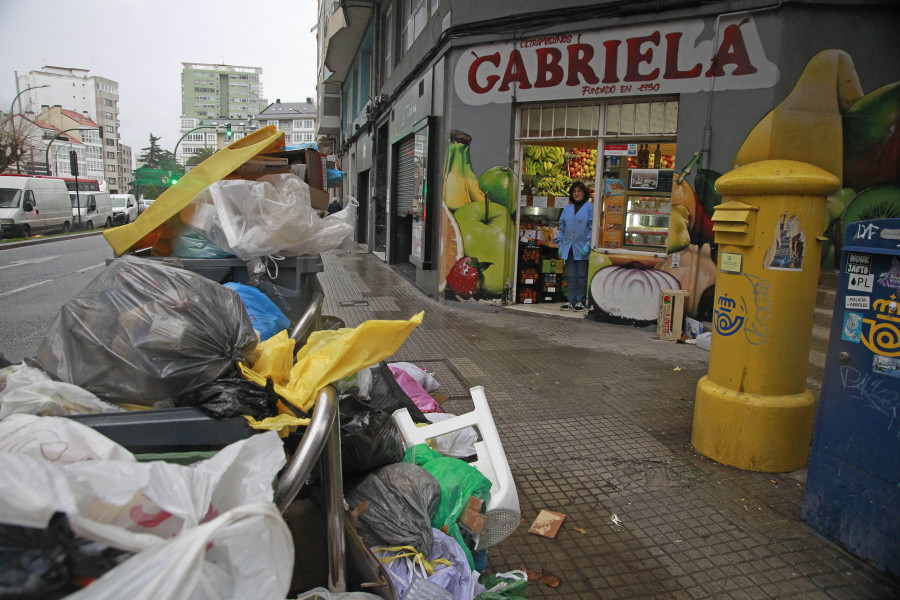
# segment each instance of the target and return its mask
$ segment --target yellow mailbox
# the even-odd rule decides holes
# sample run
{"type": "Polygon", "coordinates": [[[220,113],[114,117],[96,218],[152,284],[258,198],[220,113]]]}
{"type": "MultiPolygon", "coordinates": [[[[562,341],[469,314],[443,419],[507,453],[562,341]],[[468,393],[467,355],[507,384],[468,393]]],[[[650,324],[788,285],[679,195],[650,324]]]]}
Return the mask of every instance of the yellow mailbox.
{"type": "Polygon", "coordinates": [[[721,463],[752,471],[783,472],[799,469],[807,463],[817,400],[806,385],[806,380],[826,210],[826,197],[840,187],[840,179],[818,167],[796,161],[772,160],[748,164],[724,175],[715,184],[724,200],[712,217],[718,252],[711,349],[708,374],[698,381],[691,442],[699,452],[721,463]]]}

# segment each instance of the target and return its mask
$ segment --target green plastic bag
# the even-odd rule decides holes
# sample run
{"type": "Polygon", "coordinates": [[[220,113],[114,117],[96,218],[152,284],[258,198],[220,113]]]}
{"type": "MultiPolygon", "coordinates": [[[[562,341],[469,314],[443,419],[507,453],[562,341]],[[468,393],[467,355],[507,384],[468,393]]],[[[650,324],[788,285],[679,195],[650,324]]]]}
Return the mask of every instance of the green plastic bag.
{"type": "Polygon", "coordinates": [[[404,457],[404,462],[418,465],[430,472],[440,484],[441,498],[431,523],[433,527],[440,529],[446,526],[449,535],[457,541],[465,552],[470,568],[474,569],[474,558],[463,540],[461,532],[456,522],[465,508],[470,497],[474,496],[487,503],[490,498],[491,482],[473,466],[457,458],[446,457],[424,444],[419,444],[408,449],[404,457]]]}
{"type": "Polygon", "coordinates": [[[514,571],[507,574],[507,578],[496,575],[485,575],[480,578],[479,583],[485,587],[486,591],[478,595],[474,600],[505,600],[521,598],[528,598],[527,588],[528,584],[527,577],[524,572],[518,571],[514,571]]]}

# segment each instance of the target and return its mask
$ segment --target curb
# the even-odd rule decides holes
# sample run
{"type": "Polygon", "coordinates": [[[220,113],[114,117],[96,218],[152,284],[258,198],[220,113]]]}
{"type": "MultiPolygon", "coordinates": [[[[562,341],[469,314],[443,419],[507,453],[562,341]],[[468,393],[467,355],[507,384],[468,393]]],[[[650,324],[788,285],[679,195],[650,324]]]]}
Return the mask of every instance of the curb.
{"type": "Polygon", "coordinates": [[[8,249],[20,248],[34,245],[38,245],[52,242],[68,240],[94,236],[103,234],[103,230],[87,232],[43,238],[39,238],[14,242],[4,243],[0,242],[0,251],[8,249]]]}

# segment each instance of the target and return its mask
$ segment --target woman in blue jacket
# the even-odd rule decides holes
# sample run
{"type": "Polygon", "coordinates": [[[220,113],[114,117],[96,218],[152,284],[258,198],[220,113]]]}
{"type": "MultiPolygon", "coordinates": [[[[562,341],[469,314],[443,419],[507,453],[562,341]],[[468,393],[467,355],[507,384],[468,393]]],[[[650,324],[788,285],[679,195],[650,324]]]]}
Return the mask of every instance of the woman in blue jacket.
{"type": "Polygon", "coordinates": [[[556,242],[559,247],[559,256],[565,260],[565,268],[568,285],[568,302],[561,307],[562,310],[584,311],[587,288],[587,276],[593,216],[593,204],[589,200],[589,190],[583,182],[575,181],[569,189],[569,204],[563,209],[559,222],[559,233],[556,242]]]}

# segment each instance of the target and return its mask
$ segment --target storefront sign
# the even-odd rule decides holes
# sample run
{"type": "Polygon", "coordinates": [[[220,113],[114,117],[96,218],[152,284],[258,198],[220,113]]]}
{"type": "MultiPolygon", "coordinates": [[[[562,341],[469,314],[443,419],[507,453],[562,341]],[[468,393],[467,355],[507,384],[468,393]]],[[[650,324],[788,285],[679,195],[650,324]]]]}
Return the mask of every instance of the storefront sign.
{"type": "Polygon", "coordinates": [[[716,90],[767,88],[773,86],[778,78],[778,68],[766,58],[753,17],[739,15],[722,21],[717,39],[711,39],[713,27],[707,27],[699,19],[582,33],[562,34],[474,47],[462,54],[456,67],[454,81],[457,94],[466,104],[475,105],[516,101],[535,101],[699,92],[708,90],[714,77],[716,90]]]}
{"type": "Polygon", "coordinates": [[[604,146],[604,154],[607,156],[637,156],[638,144],[608,144],[604,146]]]}

